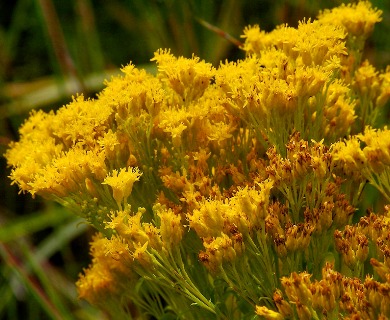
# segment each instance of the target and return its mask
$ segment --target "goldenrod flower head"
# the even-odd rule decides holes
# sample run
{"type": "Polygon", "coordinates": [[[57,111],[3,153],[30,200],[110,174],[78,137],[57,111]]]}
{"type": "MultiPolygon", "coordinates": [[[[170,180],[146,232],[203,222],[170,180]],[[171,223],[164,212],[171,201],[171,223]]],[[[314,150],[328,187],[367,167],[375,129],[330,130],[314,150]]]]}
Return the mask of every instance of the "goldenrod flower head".
{"type": "Polygon", "coordinates": [[[103,136],[110,125],[112,109],[93,100],[85,100],[82,95],[75,97],[71,103],[59,109],[52,121],[51,126],[53,133],[53,135],[60,139],[64,145],[70,147],[76,143],[87,146],[93,149],[96,144],[96,140],[103,136]]]}
{"type": "Polygon", "coordinates": [[[359,37],[360,36],[366,37],[370,35],[376,23],[381,21],[382,11],[372,7],[371,3],[368,1],[360,1],[357,3],[352,4],[350,3],[346,5],[344,3],[340,6],[329,10],[328,8],[320,13],[318,19],[325,24],[331,24],[344,27],[349,34],[359,37]]]}
{"type": "MultiPolygon", "coordinates": [[[[128,275],[131,279],[132,271],[131,267],[133,263],[132,250],[131,245],[127,240],[122,237],[117,235],[113,235],[110,239],[106,239],[104,243],[104,250],[105,254],[101,258],[97,258],[96,262],[100,264],[108,264],[111,269],[115,269],[115,273],[120,277],[128,275]]],[[[96,254],[92,253],[96,259],[96,254]]]]}
{"type": "Polygon", "coordinates": [[[341,254],[343,258],[344,263],[351,269],[355,269],[357,262],[363,263],[367,259],[368,253],[368,241],[366,236],[358,233],[355,227],[346,226],[345,230],[343,232],[336,230],[334,235],[336,248],[341,254]]]}
{"type": "Polygon", "coordinates": [[[301,64],[298,64],[295,69],[293,74],[287,77],[287,81],[293,85],[296,91],[297,96],[301,98],[309,97],[317,95],[323,89],[326,82],[330,79],[331,73],[330,71],[326,71],[322,66],[313,66],[308,67],[301,64]]]}
{"type": "Polygon", "coordinates": [[[350,88],[344,84],[341,80],[335,80],[326,89],[326,104],[323,112],[326,119],[325,123],[324,134],[332,140],[336,137],[344,136],[348,134],[357,116],[355,113],[356,101],[350,98],[351,95],[350,88]]]}
{"type": "Polygon", "coordinates": [[[310,20],[300,22],[297,29],[298,33],[297,39],[292,50],[297,52],[303,63],[307,66],[314,64],[315,65],[321,65],[333,56],[342,56],[347,54],[347,52],[344,40],[346,35],[342,28],[340,27],[322,23],[317,20],[312,21],[310,20]]]}
{"type": "Polygon", "coordinates": [[[84,270],[84,274],[80,275],[79,279],[76,283],[79,298],[84,299],[91,303],[95,305],[99,305],[108,298],[116,293],[115,285],[114,276],[110,271],[103,267],[99,264],[93,264],[92,266],[84,270]]]}
{"type": "Polygon", "coordinates": [[[137,117],[146,112],[152,116],[152,117],[158,114],[163,103],[165,96],[161,82],[153,76],[149,74],[144,70],[139,70],[130,64],[120,69],[124,74],[121,76],[112,77],[111,80],[106,82],[106,88],[98,95],[99,99],[97,101],[107,108],[111,108],[117,112],[116,117],[118,118],[125,119],[130,116],[137,117]]]}
{"type": "MultiPolygon", "coordinates": [[[[206,250],[205,252],[200,252],[200,258],[203,257],[201,260],[209,270],[213,273],[218,272],[221,267],[223,263],[228,262],[232,263],[236,259],[237,255],[234,244],[235,240],[228,237],[225,233],[221,233],[219,237],[208,237],[203,240],[203,244],[206,250]]],[[[243,248],[239,248],[240,252],[243,248]]]]}
{"type": "Polygon", "coordinates": [[[293,272],[290,277],[284,277],[280,280],[290,301],[298,302],[298,300],[301,304],[310,305],[312,302],[312,293],[310,290],[310,279],[311,275],[306,272],[299,273],[293,272]]]}
{"type": "Polygon", "coordinates": [[[367,160],[368,164],[372,170],[376,173],[380,173],[384,170],[390,165],[390,131],[385,126],[383,130],[377,130],[370,127],[366,127],[364,134],[359,134],[357,138],[366,144],[362,150],[367,160]]]}
{"type": "Polygon", "coordinates": [[[121,168],[119,171],[115,169],[110,173],[107,176],[104,180],[103,184],[109,185],[112,189],[113,193],[113,197],[117,203],[119,209],[123,208],[122,203],[126,204],[128,198],[131,194],[134,182],[139,181],[142,174],[137,167],[135,168],[127,167],[129,168],[121,168]]]}
{"type": "Polygon", "coordinates": [[[156,211],[157,215],[160,219],[160,232],[163,243],[167,250],[169,250],[178,245],[183,237],[184,229],[182,224],[180,215],[174,213],[172,209],[168,208],[168,209],[163,206],[156,204],[153,208],[154,211],[156,211]]]}
{"type": "Polygon", "coordinates": [[[198,209],[193,210],[193,212],[188,216],[189,222],[190,227],[195,230],[199,237],[204,238],[208,237],[219,236],[223,230],[224,220],[224,209],[228,209],[228,205],[219,200],[203,200],[198,209]]]}
{"type": "Polygon", "coordinates": [[[97,140],[97,144],[98,143],[100,147],[105,153],[106,158],[114,162],[117,157],[117,153],[121,152],[119,151],[121,150],[117,150],[123,148],[119,140],[118,135],[115,131],[115,134],[110,128],[108,131],[104,133],[104,135],[97,140]]]}
{"type": "Polygon", "coordinates": [[[148,238],[148,246],[149,246],[154,249],[160,251],[163,245],[161,237],[159,228],[158,228],[154,225],[151,223],[147,223],[143,222],[142,225],[144,231],[148,238]]]}
{"type": "MultiPolygon", "coordinates": [[[[77,146],[67,152],[62,152],[56,157],[49,160],[45,166],[40,166],[39,162],[25,162],[16,167],[11,173],[11,177],[17,184],[21,186],[22,190],[28,191],[33,195],[37,194],[46,198],[50,198],[56,196],[61,197],[65,197],[74,192],[82,186],[85,186],[84,182],[87,177],[101,182],[106,174],[106,166],[104,162],[104,154],[100,152],[96,153],[89,151],[84,151],[81,147],[77,146]]],[[[38,148],[31,152],[34,153],[48,155],[45,150],[38,148]]],[[[48,144],[52,148],[52,144],[50,143],[40,145],[45,148],[48,144]]]]}
{"type": "Polygon", "coordinates": [[[106,303],[110,302],[119,296],[124,286],[134,280],[134,276],[129,268],[130,258],[127,245],[121,239],[114,237],[111,239],[104,238],[101,234],[97,234],[93,238],[90,251],[93,258],[92,263],[87,269],[84,269],[84,274],[80,274],[79,279],[76,284],[79,296],[96,305],[105,306],[106,303]]]}
{"type": "Polygon", "coordinates": [[[273,300],[280,314],[284,317],[283,319],[287,318],[292,316],[293,312],[291,305],[283,298],[282,293],[280,290],[276,290],[273,295],[273,300]]]}
{"type": "Polygon", "coordinates": [[[308,223],[301,223],[297,224],[293,224],[287,225],[284,232],[286,239],[285,245],[288,252],[293,252],[301,250],[305,250],[309,245],[311,240],[311,235],[313,234],[315,227],[308,223]]]}
{"type": "Polygon", "coordinates": [[[290,27],[286,25],[280,25],[274,30],[269,33],[263,32],[257,24],[253,26],[249,26],[244,29],[244,34],[240,37],[245,38],[244,49],[246,51],[250,54],[254,53],[259,54],[263,50],[267,48],[274,47],[284,51],[285,55],[291,56],[295,59],[297,55],[291,50],[294,45],[296,40],[298,36],[298,30],[294,28],[290,27]]]}
{"type": "Polygon", "coordinates": [[[367,159],[360,147],[360,142],[356,136],[352,136],[350,139],[338,142],[332,145],[332,149],[331,150],[334,166],[339,170],[345,175],[352,177],[355,179],[361,178],[361,170],[366,166],[367,159]]]}
{"type": "Polygon", "coordinates": [[[232,136],[232,132],[236,128],[229,123],[221,122],[217,122],[215,123],[210,123],[208,138],[211,141],[215,141],[218,147],[223,147],[225,141],[231,138],[232,136]]]}
{"type": "Polygon", "coordinates": [[[133,253],[132,254],[133,259],[135,259],[145,270],[149,270],[153,268],[153,260],[150,255],[147,251],[149,243],[145,242],[144,244],[135,244],[135,249],[133,253]]]}
{"type": "Polygon", "coordinates": [[[244,49],[246,52],[251,53],[255,53],[259,52],[269,46],[269,39],[267,42],[267,35],[265,31],[261,30],[259,25],[256,25],[252,26],[248,26],[243,30],[244,34],[240,36],[242,37],[240,38],[245,38],[244,49]]]}
{"type": "MultiPolygon", "coordinates": [[[[126,209],[122,210],[112,211],[111,214],[111,220],[106,222],[106,229],[112,229],[116,231],[118,235],[127,240],[129,245],[138,244],[140,243],[142,246],[149,239],[143,227],[143,224],[141,220],[142,216],[145,212],[145,209],[141,208],[133,215],[130,210],[130,205],[126,209]]],[[[132,249],[132,247],[129,248],[132,249]]]]}
{"type": "Polygon", "coordinates": [[[187,191],[191,191],[191,184],[187,179],[185,174],[181,175],[178,171],[175,173],[172,172],[170,167],[167,168],[164,167],[160,168],[159,173],[163,182],[166,187],[170,189],[174,192],[178,194],[180,194],[183,192],[187,191]]]}
{"type": "Polygon", "coordinates": [[[347,54],[344,40],[346,35],[344,31],[340,26],[324,23],[317,21],[305,20],[300,22],[298,28],[293,28],[286,25],[280,26],[270,33],[266,33],[260,30],[258,25],[246,28],[242,37],[246,39],[244,44],[244,48],[249,54],[254,53],[260,56],[265,49],[274,47],[284,52],[289,57],[294,60],[298,59],[306,66],[313,65],[321,65],[334,56],[342,56],[347,54]]]}
{"type": "Polygon", "coordinates": [[[281,320],[285,319],[285,316],[278,312],[272,310],[264,306],[256,306],[256,314],[263,317],[264,319],[271,320],[281,320]]]}
{"type": "Polygon", "coordinates": [[[258,188],[251,188],[245,187],[244,189],[240,189],[230,200],[231,205],[238,205],[240,211],[244,214],[247,225],[238,229],[242,232],[246,230],[253,231],[252,229],[260,229],[268,213],[268,208],[270,200],[270,193],[273,186],[273,181],[269,180],[266,180],[261,183],[257,184],[258,188]]]}
{"type": "Polygon", "coordinates": [[[390,97],[390,68],[388,65],[385,72],[380,74],[379,76],[381,83],[380,94],[376,100],[375,103],[377,107],[382,107],[389,101],[390,97]]]}
{"type": "Polygon", "coordinates": [[[361,66],[357,69],[354,75],[353,83],[354,87],[357,91],[361,95],[366,98],[372,100],[378,96],[380,87],[379,73],[366,59],[361,66]]]}
{"type": "Polygon", "coordinates": [[[211,64],[199,60],[199,58],[194,56],[190,59],[182,57],[177,58],[172,55],[169,50],[160,50],[155,53],[154,58],[150,61],[156,61],[158,65],[159,77],[165,81],[183,100],[183,102],[186,102],[194,100],[202,96],[205,90],[209,84],[214,72],[211,64]]]}
{"type": "Polygon", "coordinates": [[[20,141],[11,143],[5,155],[8,164],[14,167],[11,173],[10,177],[14,183],[18,185],[21,191],[27,191],[36,193],[30,185],[30,181],[34,181],[34,176],[43,169],[55,158],[61,155],[64,148],[62,144],[57,144],[55,139],[51,134],[50,125],[54,116],[53,113],[45,113],[41,111],[32,111],[29,119],[19,128],[20,137],[20,141]]]}

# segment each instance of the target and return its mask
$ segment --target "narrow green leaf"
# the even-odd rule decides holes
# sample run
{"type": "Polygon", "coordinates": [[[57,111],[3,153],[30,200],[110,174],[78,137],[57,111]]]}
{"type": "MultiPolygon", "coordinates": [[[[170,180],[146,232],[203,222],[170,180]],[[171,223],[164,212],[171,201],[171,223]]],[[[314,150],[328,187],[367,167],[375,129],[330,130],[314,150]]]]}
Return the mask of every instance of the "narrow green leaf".
{"type": "Polygon", "coordinates": [[[29,215],[21,217],[10,222],[0,227],[0,242],[4,243],[33,233],[51,226],[56,225],[62,222],[70,217],[69,213],[66,209],[59,207],[53,206],[47,212],[39,211],[29,215]]]}

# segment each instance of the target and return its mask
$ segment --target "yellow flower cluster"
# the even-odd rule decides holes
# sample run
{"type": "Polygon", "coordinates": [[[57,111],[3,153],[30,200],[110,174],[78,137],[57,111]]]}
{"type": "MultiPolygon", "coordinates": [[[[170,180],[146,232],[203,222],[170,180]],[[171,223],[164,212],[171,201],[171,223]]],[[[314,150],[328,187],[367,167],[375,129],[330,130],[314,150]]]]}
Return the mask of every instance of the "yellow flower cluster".
{"type": "Polygon", "coordinates": [[[371,3],[367,1],[361,1],[354,4],[343,4],[339,7],[332,9],[327,9],[320,13],[318,18],[322,23],[335,25],[344,27],[350,36],[361,37],[359,36],[367,37],[371,34],[376,23],[382,21],[381,14],[382,16],[382,11],[372,7],[371,3]]]}
{"type": "Polygon", "coordinates": [[[386,126],[382,129],[374,129],[370,127],[366,127],[364,133],[353,136],[343,141],[338,142],[332,145],[332,152],[335,166],[342,175],[352,177],[357,181],[361,181],[366,179],[379,190],[385,196],[387,200],[390,200],[390,171],[389,167],[390,163],[390,131],[386,126]]]}
{"type": "Polygon", "coordinates": [[[159,49],[152,60],[157,63],[157,75],[152,75],[131,65],[122,68],[123,74],[106,82],[106,87],[94,100],[79,96],[56,112],[34,111],[20,129],[20,140],[11,144],[5,155],[12,170],[9,178],[23,191],[57,201],[75,211],[99,231],[91,243],[92,264],[80,276],[77,286],[80,296],[103,309],[114,319],[131,317],[129,309],[158,318],[209,319],[248,319],[258,315],[266,319],[373,318],[390,317],[388,287],[390,282],[389,237],[389,208],[383,214],[364,216],[365,192],[367,181],[382,195],[383,201],[390,202],[390,129],[379,128],[376,122],[390,97],[390,70],[378,71],[367,61],[361,62],[361,46],[382,14],[365,1],[321,12],[317,20],[305,19],[295,28],[283,24],[267,34],[257,26],[245,28],[243,36],[246,57],[236,62],[223,62],[217,68],[194,56],[190,58],[176,57],[168,50],[159,49]]]}
{"type": "MultiPolygon", "coordinates": [[[[126,243],[117,238],[106,239],[100,235],[96,235],[91,244],[91,254],[93,257],[92,263],[89,268],[84,270],[84,274],[80,276],[80,278],[76,284],[78,288],[78,292],[80,297],[104,309],[116,304],[115,300],[121,299],[121,296],[126,287],[135,285],[139,277],[137,274],[133,273],[129,266],[132,264],[132,259],[129,253],[128,247],[126,243]]],[[[119,310],[111,310],[120,316],[119,310]]],[[[122,315],[126,314],[123,311],[122,315]]]]}

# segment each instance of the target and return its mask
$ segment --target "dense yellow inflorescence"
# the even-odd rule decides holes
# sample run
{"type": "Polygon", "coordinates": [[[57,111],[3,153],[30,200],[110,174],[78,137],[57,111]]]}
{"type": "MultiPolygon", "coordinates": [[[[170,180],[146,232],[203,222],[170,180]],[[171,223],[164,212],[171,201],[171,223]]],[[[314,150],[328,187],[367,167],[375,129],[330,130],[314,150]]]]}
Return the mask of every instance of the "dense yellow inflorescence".
{"type": "Polygon", "coordinates": [[[5,156],[12,169],[10,179],[24,192],[60,202],[84,218],[99,231],[91,243],[92,264],[80,276],[77,285],[79,296],[105,310],[113,320],[145,314],[158,318],[209,319],[248,319],[257,315],[267,319],[383,319],[390,316],[388,289],[390,285],[389,206],[382,215],[362,212],[367,181],[382,195],[383,201],[390,201],[390,130],[385,126],[379,128],[378,120],[390,97],[390,68],[380,72],[360,55],[365,41],[381,18],[381,11],[373,8],[368,1],[322,11],[317,19],[305,19],[295,28],[283,25],[268,33],[255,26],[247,27],[244,32],[246,58],[235,62],[224,61],[216,68],[195,56],[190,58],[176,57],[168,50],[159,49],[152,60],[157,63],[157,75],[152,75],[130,64],[122,69],[123,74],[106,82],[106,88],[93,99],[85,99],[81,94],[56,112],[33,111],[20,130],[20,140],[11,144],[5,156]]]}

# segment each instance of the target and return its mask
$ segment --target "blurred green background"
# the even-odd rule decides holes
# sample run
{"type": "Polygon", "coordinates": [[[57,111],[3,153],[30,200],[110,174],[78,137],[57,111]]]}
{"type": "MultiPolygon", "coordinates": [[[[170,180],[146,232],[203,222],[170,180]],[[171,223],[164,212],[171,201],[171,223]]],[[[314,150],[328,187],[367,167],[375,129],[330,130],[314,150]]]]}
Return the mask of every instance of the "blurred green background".
{"type": "MultiPolygon", "coordinates": [[[[320,9],[338,6],[344,1],[266,0],[195,0],[191,1],[167,0],[67,0],[19,0],[0,2],[0,155],[4,153],[10,141],[18,139],[18,128],[34,107],[52,111],[70,101],[73,94],[78,93],[93,97],[103,86],[103,80],[118,72],[119,67],[132,61],[136,66],[155,72],[155,66],[149,62],[157,48],[171,48],[172,54],[190,57],[193,53],[218,67],[219,60],[244,58],[244,54],[239,48],[200,22],[204,21],[239,39],[245,26],[258,23],[262,29],[269,31],[279,24],[286,22],[296,27],[299,19],[316,16],[320,9]]],[[[10,186],[5,158],[0,158],[0,319],[105,319],[104,315],[85,302],[78,300],[74,285],[79,272],[89,264],[88,243],[93,231],[82,221],[54,203],[49,203],[39,198],[32,199],[30,195],[19,195],[16,186],[10,186]]],[[[380,69],[390,64],[390,12],[390,0],[373,1],[373,5],[383,10],[383,19],[367,43],[366,57],[380,69]]]]}

